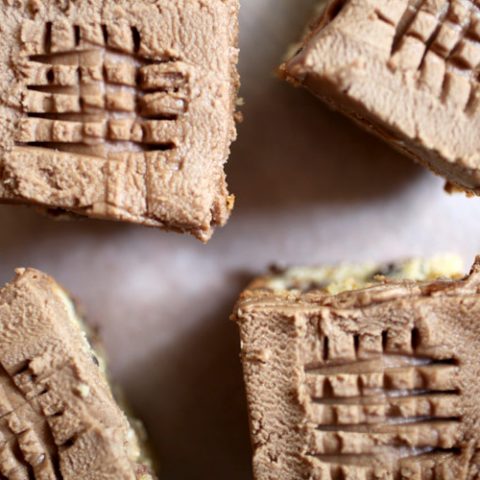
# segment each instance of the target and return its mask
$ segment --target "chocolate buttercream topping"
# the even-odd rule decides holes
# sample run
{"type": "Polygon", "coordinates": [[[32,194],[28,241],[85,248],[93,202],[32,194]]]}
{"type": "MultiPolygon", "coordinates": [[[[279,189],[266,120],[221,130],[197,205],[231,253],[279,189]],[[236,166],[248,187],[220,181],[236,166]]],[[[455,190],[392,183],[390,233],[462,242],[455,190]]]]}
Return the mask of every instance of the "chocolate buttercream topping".
{"type": "Polygon", "coordinates": [[[0,13],[3,34],[0,43],[0,197],[0,201],[38,205],[48,210],[69,212],[78,215],[131,222],[191,233],[207,241],[215,226],[225,224],[233,205],[233,197],[228,194],[223,168],[235,133],[234,116],[238,77],[236,72],[238,0],[165,0],[147,1],[110,0],[60,1],[19,0],[4,3],[0,13]]]}
{"type": "Polygon", "coordinates": [[[480,59],[480,16],[477,3],[469,0],[331,0],[323,10],[319,20],[313,23],[297,52],[281,67],[282,74],[295,83],[306,87],[333,107],[345,113],[366,129],[378,135],[395,147],[446,178],[449,184],[470,192],[480,194],[480,141],[477,133],[480,125],[479,92],[477,69],[480,59]]]}
{"type": "Polygon", "coordinates": [[[414,281],[383,280],[370,287],[347,291],[334,295],[323,289],[309,291],[272,289],[269,281],[258,281],[240,297],[233,316],[240,326],[242,356],[249,408],[256,480],[297,480],[301,478],[336,479],[474,479],[480,476],[480,301],[480,256],[469,275],[458,280],[414,281]]]}
{"type": "Polygon", "coordinates": [[[15,480],[77,480],[81,479],[104,480],[153,480],[153,473],[143,460],[136,435],[125,416],[115,402],[101,364],[89,343],[71,301],[63,290],[50,277],[35,270],[18,270],[15,280],[0,291],[0,478],[15,480]]]}

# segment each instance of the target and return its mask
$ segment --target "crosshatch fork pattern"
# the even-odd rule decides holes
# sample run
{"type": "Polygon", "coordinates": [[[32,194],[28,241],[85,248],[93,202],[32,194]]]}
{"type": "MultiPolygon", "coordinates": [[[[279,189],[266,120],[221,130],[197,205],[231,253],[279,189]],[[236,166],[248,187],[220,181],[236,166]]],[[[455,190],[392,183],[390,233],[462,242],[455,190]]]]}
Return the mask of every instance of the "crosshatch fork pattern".
{"type": "Polygon", "coordinates": [[[407,462],[415,461],[416,476],[411,478],[427,479],[440,472],[432,472],[435,463],[461,462],[462,449],[459,443],[460,407],[460,394],[457,382],[459,367],[453,357],[436,358],[421,353],[425,346],[417,330],[399,332],[380,332],[377,336],[350,335],[339,331],[332,336],[320,336],[317,350],[321,358],[305,359],[308,422],[311,427],[309,435],[309,455],[327,466],[332,479],[344,478],[350,468],[367,479],[373,466],[371,459],[376,457],[390,464],[393,478],[401,478],[407,462]]]}
{"type": "Polygon", "coordinates": [[[470,114],[478,109],[480,53],[480,8],[478,2],[471,0],[409,0],[402,8],[380,7],[376,11],[378,19],[389,26],[393,33],[389,66],[393,69],[418,70],[419,85],[426,85],[444,102],[452,101],[459,104],[470,114]]]}
{"type": "Polygon", "coordinates": [[[59,480],[63,478],[60,469],[59,451],[63,448],[67,448],[75,442],[74,438],[60,440],[55,434],[55,422],[59,423],[63,421],[62,417],[61,404],[57,405],[58,410],[52,409],[50,404],[51,394],[47,385],[35,382],[27,364],[16,371],[8,373],[4,368],[0,366],[0,430],[1,434],[0,455],[0,479],[24,479],[41,478],[47,480],[59,480]]]}
{"type": "Polygon", "coordinates": [[[236,135],[235,115],[238,80],[237,65],[237,0],[205,2],[189,1],[180,4],[168,0],[128,2],[70,2],[67,10],[58,1],[38,2],[38,10],[12,2],[1,12],[7,37],[16,38],[1,55],[2,73],[7,87],[3,93],[3,136],[0,175],[0,201],[38,206],[48,212],[133,223],[192,234],[202,241],[209,241],[216,227],[225,224],[233,207],[233,197],[229,194],[224,166],[236,135]]]}
{"type": "Polygon", "coordinates": [[[189,83],[185,66],[179,59],[166,58],[153,61],[144,56],[140,34],[134,27],[121,28],[97,25],[88,31],[76,26],[55,23],[44,25],[44,29],[38,31],[37,47],[23,67],[28,86],[23,98],[23,107],[27,117],[21,120],[17,140],[19,145],[58,149],[75,153],[103,157],[114,156],[124,151],[163,150],[174,148],[176,121],[187,111],[189,83]]]}

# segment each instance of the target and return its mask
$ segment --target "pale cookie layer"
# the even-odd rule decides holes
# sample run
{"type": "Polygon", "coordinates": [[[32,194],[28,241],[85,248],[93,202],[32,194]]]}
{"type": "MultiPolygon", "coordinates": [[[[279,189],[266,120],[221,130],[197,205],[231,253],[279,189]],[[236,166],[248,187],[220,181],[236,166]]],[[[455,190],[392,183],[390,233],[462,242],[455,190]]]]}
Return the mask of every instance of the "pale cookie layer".
{"type": "Polygon", "coordinates": [[[272,286],[270,276],[255,282],[240,298],[232,317],[239,323],[242,343],[241,351],[249,407],[255,480],[343,480],[347,479],[364,480],[393,479],[417,480],[476,479],[480,474],[480,257],[468,277],[458,280],[414,281],[383,279],[373,286],[332,295],[324,288],[303,292],[299,289],[281,290],[272,286]]]}
{"type": "Polygon", "coordinates": [[[420,259],[416,258],[385,264],[372,263],[360,264],[350,264],[346,263],[333,266],[311,267],[294,267],[286,268],[272,267],[271,272],[267,275],[257,278],[250,288],[267,288],[274,291],[299,290],[305,293],[314,290],[322,290],[330,294],[334,294],[368,287],[384,279],[393,280],[404,280],[427,281],[436,280],[440,278],[462,278],[464,270],[463,260],[458,256],[452,254],[436,255],[429,259],[420,259]]]}
{"type": "Polygon", "coordinates": [[[93,217],[131,222],[191,233],[205,241],[211,236],[214,227],[226,223],[234,198],[228,195],[223,167],[235,134],[234,116],[238,77],[236,72],[238,0],[156,0],[56,1],[19,0],[5,3],[0,12],[3,36],[0,42],[0,201],[38,205],[55,212],[62,211],[93,217]]]}
{"type": "Polygon", "coordinates": [[[480,126],[480,87],[478,76],[480,61],[480,10],[477,2],[470,0],[331,0],[308,32],[300,48],[281,68],[283,75],[295,83],[306,87],[333,107],[342,111],[368,130],[383,138],[394,146],[446,178],[450,184],[480,195],[480,138],[478,134],[480,126]]]}
{"type": "Polygon", "coordinates": [[[46,275],[34,270],[18,270],[15,280],[0,291],[0,478],[12,480],[153,480],[154,476],[142,455],[137,435],[124,414],[116,404],[101,364],[89,343],[71,301],[59,285],[46,275]]]}

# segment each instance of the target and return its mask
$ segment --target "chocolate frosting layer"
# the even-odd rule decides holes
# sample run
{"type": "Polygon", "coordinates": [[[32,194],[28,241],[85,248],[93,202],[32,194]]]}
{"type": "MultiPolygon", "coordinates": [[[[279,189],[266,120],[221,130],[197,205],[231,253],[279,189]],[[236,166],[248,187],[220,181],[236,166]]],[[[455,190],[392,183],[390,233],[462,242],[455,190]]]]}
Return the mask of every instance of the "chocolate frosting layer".
{"type": "Polygon", "coordinates": [[[95,480],[153,480],[154,476],[142,455],[136,434],[124,414],[116,404],[101,364],[89,343],[71,301],[59,285],[47,275],[32,269],[27,270],[19,269],[15,279],[0,292],[0,478],[15,480],[68,480],[90,479],[95,480]]]}
{"type": "Polygon", "coordinates": [[[417,479],[477,478],[480,474],[480,307],[480,256],[469,275],[461,280],[413,281],[383,281],[371,287],[332,295],[325,291],[272,290],[267,282],[258,281],[240,297],[233,316],[240,326],[242,356],[249,408],[256,480],[301,478],[356,479],[400,478],[417,479]]]}
{"type": "Polygon", "coordinates": [[[225,224],[233,205],[233,196],[228,194],[223,167],[236,134],[234,116],[238,84],[237,63],[238,0],[155,0],[116,0],[58,1],[19,0],[5,3],[0,12],[3,35],[0,44],[0,201],[38,205],[56,213],[64,211],[78,215],[137,223],[190,233],[205,241],[209,239],[215,226],[225,224]]]}
{"type": "Polygon", "coordinates": [[[442,0],[413,1],[407,0],[330,0],[318,21],[313,23],[299,49],[281,68],[282,75],[297,85],[303,85],[330,105],[346,114],[363,127],[381,137],[398,149],[446,178],[452,188],[455,186],[469,192],[480,193],[480,141],[477,133],[480,123],[479,83],[476,69],[480,60],[480,18],[477,4],[472,1],[442,0]]]}

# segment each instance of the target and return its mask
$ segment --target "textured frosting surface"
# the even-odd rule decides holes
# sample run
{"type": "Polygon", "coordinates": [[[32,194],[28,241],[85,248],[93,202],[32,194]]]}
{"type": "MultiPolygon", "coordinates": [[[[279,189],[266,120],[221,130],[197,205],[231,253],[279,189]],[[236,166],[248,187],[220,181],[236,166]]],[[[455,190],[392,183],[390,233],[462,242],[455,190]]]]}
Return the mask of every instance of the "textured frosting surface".
{"type": "Polygon", "coordinates": [[[369,288],[347,291],[334,295],[324,291],[272,290],[267,282],[256,281],[242,296],[234,312],[234,318],[241,328],[242,356],[249,407],[256,480],[341,479],[475,479],[480,477],[480,411],[478,402],[480,388],[480,257],[469,275],[462,280],[412,281],[385,281],[369,288]]]}
{"type": "Polygon", "coordinates": [[[143,464],[137,437],[124,414],[116,404],[102,368],[89,343],[67,295],[50,277],[35,270],[18,270],[15,280],[0,291],[0,478],[12,480],[77,480],[81,479],[100,480],[154,480],[148,465],[143,464]]]}
{"type": "Polygon", "coordinates": [[[304,85],[332,106],[344,112],[364,127],[380,136],[399,149],[443,176],[454,186],[476,193],[480,193],[480,141],[477,133],[480,124],[478,68],[480,61],[480,10],[477,2],[470,0],[333,0],[328,3],[319,20],[312,25],[299,51],[282,66],[283,75],[295,83],[304,85]]]}
{"type": "Polygon", "coordinates": [[[233,197],[228,195],[223,167],[235,136],[234,113],[238,77],[236,72],[238,0],[120,1],[23,0],[4,3],[0,13],[3,34],[0,43],[0,81],[3,87],[0,97],[0,200],[38,205],[55,212],[62,211],[94,217],[138,223],[192,233],[202,240],[208,240],[215,226],[225,224],[233,204],[233,197]]]}

